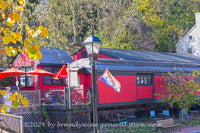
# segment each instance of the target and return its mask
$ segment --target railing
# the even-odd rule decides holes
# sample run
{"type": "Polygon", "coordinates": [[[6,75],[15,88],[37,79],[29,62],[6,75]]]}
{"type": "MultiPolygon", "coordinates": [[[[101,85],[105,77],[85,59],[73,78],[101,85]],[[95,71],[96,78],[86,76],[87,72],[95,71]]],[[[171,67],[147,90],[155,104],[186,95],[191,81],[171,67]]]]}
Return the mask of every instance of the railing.
{"type": "Polygon", "coordinates": [[[6,127],[10,132],[10,133],[14,133],[12,131],[4,120],[0,120],[1,126],[1,133],[3,133],[3,123],[6,127]]]}
{"type": "Polygon", "coordinates": [[[21,116],[12,115],[4,114],[0,113],[0,120],[4,123],[0,123],[2,124],[2,127],[7,128],[9,127],[9,129],[15,132],[21,133],[25,132],[23,130],[23,117],[21,116]]]}
{"type": "Polygon", "coordinates": [[[87,104],[89,104],[91,101],[91,93],[90,89],[86,89],[76,88],[71,88],[72,101],[72,105],[87,104]]]}
{"type": "MultiPolygon", "coordinates": [[[[12,94],[19,91],[20,94],[24,97],[26,97],[29,102],[29,106],[36,105],[40,105],[40,100],[41,102],[40,97],[40,90],[20,90],[16,87],[10,87],[11,89],[10,91],[12,94]]],[[[4,102],[3,97],[4,96],[0,95],[0,105],[4,104],[2,103],[4,102]]],[[[6,87],[0,87],[0,90],[6,90],[6,87]]]]}
{"type": "Polygon", "coordinates": [[[65,105],[65,90],[41,90],[41,105],[65,105]]]}
{"type": "Polygon", "coordinates": [[[24,97],[26,97],[29,102],[29,105],[40,105],[40,100],[41,102],[40,95],[40,90],[24,90],[26,91],[23,90],[18,92],[24,97]]]}
{"type": "MultiPolygon", "coordinates": [[[[50,90],[21,90],[16,87],[11,87],[11,93],[15,93],[17,91],[24,97],[26,97],[29,102],[29,106],[40,105],[61,105],[65,105],[66,101],[68,102],[68,95],[66,91],[65,93],[65,89],[64,87],[61,91],[61,88],[50,90]]],[[[85,105],[90,103],[91,101],[91,89],[83,89],[83,87],[71,87],[71,97],[72,105],[78,105],[82,104],[85,105]]],[[[2,106],[3,102],[3,98],[0,94],[0,103],[2,106]]],[[[5,87],[0,87],[0,90],[5,90],[5,87]]],[[[68,92],[68,89],[67,90],[68,92]]]]}

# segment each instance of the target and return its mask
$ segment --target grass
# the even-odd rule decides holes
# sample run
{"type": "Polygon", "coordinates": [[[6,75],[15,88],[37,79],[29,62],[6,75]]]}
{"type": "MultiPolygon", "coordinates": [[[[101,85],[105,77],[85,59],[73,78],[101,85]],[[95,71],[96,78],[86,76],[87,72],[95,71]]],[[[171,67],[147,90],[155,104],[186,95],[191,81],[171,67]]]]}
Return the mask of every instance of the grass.
{"type": "Polygon", "coordinates": [[[184,123],[185,124],[182,124],[183,129],[185,127],[191,127],[200,126],[200,119],[187,119],[189,120],[185,120],[184,123]]]}

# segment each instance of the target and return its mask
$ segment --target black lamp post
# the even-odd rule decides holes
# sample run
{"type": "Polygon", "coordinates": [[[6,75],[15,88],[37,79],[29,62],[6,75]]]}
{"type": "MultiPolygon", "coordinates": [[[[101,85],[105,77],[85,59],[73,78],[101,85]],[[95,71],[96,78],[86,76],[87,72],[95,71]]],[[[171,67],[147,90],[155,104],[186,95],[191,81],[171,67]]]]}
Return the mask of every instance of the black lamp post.
{"type": "Polygon", "coordinates": [[[94,133],[97,133],[98,127],[98,123],[97,106],[97,95],[96,78],[95,62],[97,61],[97,57],[102,43],[98,37],[94,35],[93,29],[92,28],[91,35],[92,36],[87,37],[85,41],[82,43],[84,44],[89,57],[89,59],[92,65],[92,87],[93,103],[93,117],[94,129],[94,133]]]}

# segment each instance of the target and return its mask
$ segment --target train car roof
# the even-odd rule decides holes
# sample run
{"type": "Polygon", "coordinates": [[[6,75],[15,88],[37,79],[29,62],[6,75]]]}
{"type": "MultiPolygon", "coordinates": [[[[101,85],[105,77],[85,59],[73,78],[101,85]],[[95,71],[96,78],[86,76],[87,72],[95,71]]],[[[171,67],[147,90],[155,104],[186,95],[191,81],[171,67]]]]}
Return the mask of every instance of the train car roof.
{"type": "MultiPolygon", "coordinates": [[[[184,71],[191,72],[194,70],[200,70],[200,62],[190,61],[186,62],[165,61],[159,62],[161,61],[137,60],[133,60],[115,59],[98,59],[98,61],[96,63],[96,70],[99,71],[103,71],[107,69],[115,71],[126,71],[145,72],[165,72],[180,71],[184,71]]],[[[81,69],[84,69],[85,73],[91,73],[91,64],[88,58],[84,58],[71,63],[70,68],[73,70],[84,71],[81,69]]]]}
{"type": "MultiPolygon", "coordinates": [[[[115,59],[126,60],[144,61],[150,61],[167,62],[180,62],[184,63],[191,62],[195,62],[199,63],[200,61],[200,57],[192,55],[184,54],[173,53],[167,52],[159,52],[147,51],[129,50],[121,49],[117,49],[101,48],[99,53],[115,59]]],[[[82,48],[73,54],[71,55],[73,56],[77,54],[85,49],[84,47],[82,48]]]]}
{"type": "Polygon", "coordinates": [[[101,48],[100,50],[100,54],[103,54],[109,56],[113,58],[127,60],[131,60],[148,61],[152,61],[169,62],[200,62],[200,57],[186,54],[181,54],[165,52],[159,52],[145,51],[129,50],[115,49],[101,48]]]}

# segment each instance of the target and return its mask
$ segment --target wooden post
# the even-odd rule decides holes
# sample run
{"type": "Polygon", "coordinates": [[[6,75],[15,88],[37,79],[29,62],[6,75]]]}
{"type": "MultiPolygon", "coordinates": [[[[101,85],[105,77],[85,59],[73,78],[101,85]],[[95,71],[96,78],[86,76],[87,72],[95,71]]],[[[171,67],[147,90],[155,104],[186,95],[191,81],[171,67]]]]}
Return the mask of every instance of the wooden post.
{"type": "MultiPolygon", "coordinates": [[[[69,119],[69,124],[71,124],[71,110],[72,112],[71,108],[72,110],[71,103],[71,80],[70,67],[70,63],[68,63],[67,65],[68,67],[68,71],[67,69],[68,73],[68,107],[69,111],[68,115],[69,119]]],[[[70,129],[68,129],[69,133],[71,133],[71,127],[67,127],[70,129]]]]}
{"type": "Polygon", "coordinates": [[[39,100],[38,103],[39,101],[39,106],[41,106],[41,90],[37,90],[38,94],[38,98],[39,100]]]}
{"type": "Polygon", "coordinates": [[[20,121],[20,133],[24,133],[23,124],[23,116],[21,116],[20,121]]]}
{"type": "Polygon", "coordinates": [[[71,109],[71,79],[70,75],[71,77],[70,70],[70,63],[67,64],[68,67],[68,71],[67,69],[68,73],[68,108],[71,109]]]}

